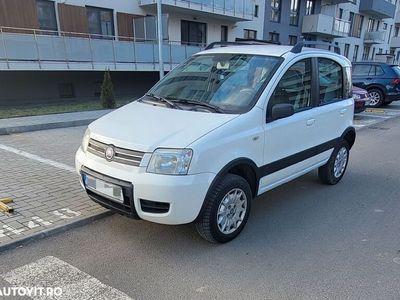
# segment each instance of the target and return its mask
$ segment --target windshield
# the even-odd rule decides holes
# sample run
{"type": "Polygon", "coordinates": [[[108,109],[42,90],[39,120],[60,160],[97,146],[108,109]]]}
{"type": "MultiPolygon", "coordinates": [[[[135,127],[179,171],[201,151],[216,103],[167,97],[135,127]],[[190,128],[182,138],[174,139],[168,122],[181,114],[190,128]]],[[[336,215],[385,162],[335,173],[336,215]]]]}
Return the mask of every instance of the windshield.
{"type": "Polygon", "coordinates": [[[234,113],[241,113],[249,110],[254,104],[256,100],[255,97],[257,93],[270,79],[281,60],[279,57],[241,54],[207,54],[194,56],[173,70],[151,89],[149,93],[173,101],[194,101],[209,104],[219,108],[225,112],[234,113]]]}

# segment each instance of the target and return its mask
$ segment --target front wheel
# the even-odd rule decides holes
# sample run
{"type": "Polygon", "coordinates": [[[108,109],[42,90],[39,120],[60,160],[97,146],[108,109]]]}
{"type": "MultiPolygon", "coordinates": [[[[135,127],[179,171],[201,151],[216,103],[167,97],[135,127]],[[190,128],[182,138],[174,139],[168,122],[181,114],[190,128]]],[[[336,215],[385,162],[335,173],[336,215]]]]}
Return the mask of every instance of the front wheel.
{"type": "Polygon", "coordinates": [[[201,214],[196,221],[196,228],[199,234],[205,239],[210,242],[217,243],[225,243],[235,238],[243,229],[247,221],[250,210],[252,195],[250,187],[247,181],[240,176],[232,174],[227,174],[224,178],[213,187],[205,201],[205,206],[201,214]]]}
{"type": "Polygon", "coordinates": [[[339,144],[334,150],[330,158],[327,163],[323,166],[319,168],[318,173],[319,177],[322,182],[326,184],[333,185],[337,184],[342,178],[346,170],[348,164],[349,158],[349,152],[350,148],[348,143],[343,139],[339,144]]]}

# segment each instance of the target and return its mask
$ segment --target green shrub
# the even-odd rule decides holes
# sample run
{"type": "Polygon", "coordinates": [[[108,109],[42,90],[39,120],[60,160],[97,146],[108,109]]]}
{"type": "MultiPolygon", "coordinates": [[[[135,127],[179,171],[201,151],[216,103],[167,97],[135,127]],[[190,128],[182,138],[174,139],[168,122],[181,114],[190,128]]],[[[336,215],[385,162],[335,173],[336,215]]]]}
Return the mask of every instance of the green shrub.
{"type": "Polygon", "coordinates": [[[113,86],[109,70],[108,70],[104,72],[104,77],[101,90],[101,94],[100,98],[102,103],[102,107],[108,109],[115,108],[116,106],[116,102],[115,102],[113,86]]]}

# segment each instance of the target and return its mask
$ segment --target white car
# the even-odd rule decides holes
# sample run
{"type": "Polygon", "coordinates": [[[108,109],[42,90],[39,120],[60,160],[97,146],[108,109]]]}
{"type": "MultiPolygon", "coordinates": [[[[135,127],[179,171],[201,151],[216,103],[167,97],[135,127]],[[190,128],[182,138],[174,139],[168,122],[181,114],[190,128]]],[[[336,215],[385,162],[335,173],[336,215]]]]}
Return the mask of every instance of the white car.
{"type": "Polygon", "coordinates": [[[183,62],[160,81],[142,98],[110,113],[89,125],[76,156],[76,169],[80,176],[82,185],[90,198],[105,207],[127,216],[164,224],[182,224],[194,222],[201,236],[212,242],[227,242],[236,237],[245,225],[249,215],[252,199],[314,169],[319,168],[319,176],[323,183],[336,184],[342,179],[348,163],[349,151],[355,142],[355,131],[352,126],[354,103],[352,98],[351,63],[344,57],[332,52],[305,47],[301,42],[294,47],[274,45],[226,44],[219,47],[214,45],[183,62]]]}

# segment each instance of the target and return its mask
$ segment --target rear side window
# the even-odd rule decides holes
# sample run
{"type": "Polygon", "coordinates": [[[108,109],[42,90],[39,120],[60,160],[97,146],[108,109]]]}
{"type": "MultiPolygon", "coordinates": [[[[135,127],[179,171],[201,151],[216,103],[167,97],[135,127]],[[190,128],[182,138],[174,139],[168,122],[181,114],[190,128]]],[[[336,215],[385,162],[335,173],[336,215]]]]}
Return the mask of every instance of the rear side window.
{"type": "Polygon", "coordinates": [[[353,68],[353,75],[362,76],[368,76],[370,72],[371,68],[371,65],[367,65],[363,64],[364,65],[354,65],[353,68]]]}
{"type": "Polygon", "coordinates": [[[392,70],[394,71],[396,75],[400,77],[400,67],[398,66],[392,66],[392,70]]]}
{"type": "Polygon", "coordinates": [[[320,92],[319,99],[320,105],[328,104],[343,99],[343,69],[339,64],[332,60],[324,58],[318,58],[318,68],[319,78],[320,92]]]}
{"type": "Polygon", "coordinates": [[[273,105],[278,104],[288,103],[293,105],[295,112],[298,112],[312,107],[311,88],[311,59],[304,59],[293,64],[285,73],[279,82],[270,100],[269,106],[271,109],[273,105]]]}
{"type": "Polygon", "coordinates": [[[373,75],[377,76],[380,76],[385,74],[381,66],[375,66],[375,74],[373,75]]]}

